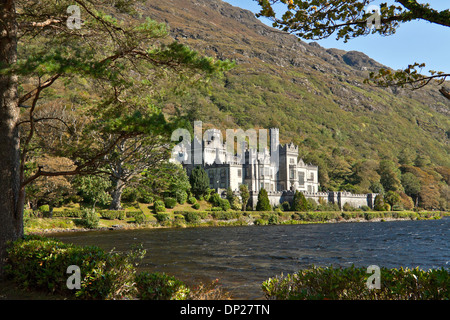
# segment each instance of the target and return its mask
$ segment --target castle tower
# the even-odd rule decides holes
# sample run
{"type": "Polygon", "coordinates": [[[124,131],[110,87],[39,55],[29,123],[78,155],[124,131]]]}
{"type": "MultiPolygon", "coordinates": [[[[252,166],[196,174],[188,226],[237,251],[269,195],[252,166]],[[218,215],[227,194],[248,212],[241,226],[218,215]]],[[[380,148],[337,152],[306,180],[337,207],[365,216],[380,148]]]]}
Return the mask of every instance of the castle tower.
{"type": "Polygon", "coordinates": [[[280,146],[279,159],[279,182],[278,180],[279,188],[278,186],[279,191],[295,189],[297,185],[297,171],[298,155],[299,151],[297,146],[292,143],[280,146]]]}
{"type": "Polygon", "coordinates": [[[278,151],[279,149],[279,129],[277,128],[271,128],[269,132],[270,142],[270,147],[271,153],[276,150],[278,151]]]}

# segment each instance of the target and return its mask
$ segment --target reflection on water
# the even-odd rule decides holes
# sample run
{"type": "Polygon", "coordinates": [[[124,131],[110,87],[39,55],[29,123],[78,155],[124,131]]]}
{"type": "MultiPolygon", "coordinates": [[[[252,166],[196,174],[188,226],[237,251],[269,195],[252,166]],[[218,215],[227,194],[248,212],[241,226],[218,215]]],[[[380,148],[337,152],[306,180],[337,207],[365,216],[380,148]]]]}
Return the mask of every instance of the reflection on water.
{"type": "Polygon", "coordinates": [[[82,245],[97,245],[108,250],[127,251],[135,244],[143,243],[147,253],[139,269],[145,270],[165,272],[176,276],[191,284],[200,281],[208,282],[214,279],[219,279],[226,289],[232,292],[235,299],[262,299],[261,283],[268,278],[284,273],[292,273],[312,265],[323,266],[358,266],[365,267],[373,264],[383,267],[393,268],[404,267],[418,267],[425,270],[432,268],[450,267],[450,250],[448,246],[450,239],[450,216],[440,220],[323,224],[264,226],[190,228],[182,229],[159,229],[71,233],[52,235],[64,241],[82,245]]]}

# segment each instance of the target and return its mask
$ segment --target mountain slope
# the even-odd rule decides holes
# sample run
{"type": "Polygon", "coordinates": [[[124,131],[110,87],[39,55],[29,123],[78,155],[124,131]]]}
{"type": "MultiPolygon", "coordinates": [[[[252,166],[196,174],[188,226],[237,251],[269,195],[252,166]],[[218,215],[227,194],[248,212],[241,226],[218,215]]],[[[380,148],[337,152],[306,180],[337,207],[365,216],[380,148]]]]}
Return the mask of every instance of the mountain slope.
{"type": "Polygon", "coordinates": [[[329,189],[340,188],[346,184],[359,185],[358,191],[368,191],[368,184],[380,178],[374,170],[383,158],[404,164],[439,166],[449,167],[450,103],[438,91],[438,87],[430,86],[418,91],[411,91],[404,89],[371,87],[363,83],[369,71],[378,70],[382,65],[360,52],[323,48],[316,43],[308,44],[263,24],[249,11],[232,6],[219,0],[176,0],[160,1],[152,0],[140,6],[141,16],[167,23],[174,38],[209,56],[236,61],[237,67],[226,74],[225,78],[214,84],[212,92],[200,94],[193,92],[179,100],[168,101],[166,110],[169,114],[175,105],[181,106],[189,115],[191,120],[202,120],[206,127],[211,126],[222,129],[239,127],[245,129],[279,127],[281,143],[292,141],[300,146],[300,155],[321,168],[321,184],[329,189]],[[359,170],[371,168],[371,174],[367,170],[362,182],[359,170]]]}

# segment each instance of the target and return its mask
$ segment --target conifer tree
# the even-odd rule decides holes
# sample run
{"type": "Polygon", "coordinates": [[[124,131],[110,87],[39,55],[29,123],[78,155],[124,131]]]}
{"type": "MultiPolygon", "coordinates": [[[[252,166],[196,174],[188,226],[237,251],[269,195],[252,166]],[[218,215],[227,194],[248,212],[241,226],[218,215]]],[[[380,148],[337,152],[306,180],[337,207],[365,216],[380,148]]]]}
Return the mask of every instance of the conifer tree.
{"type": "Polygon", "coordinates": [[[259,191],[258,198],[256,209],[258,211],[270,211],[272,210],[272,206],[270,204],[270,200],[269,202],[267,191],[263,188],[259,191]]]}
{"type": "Polygon", "coordinates": [[[189,178],[189,181],[191,185],[191,190],[195,197],[199,198],[200,197],[206,194],[209,188],[209,180],[208,176],[206,172],[202,167],[198,166],[197,167],[193,169],[189,178]]]}
{"type": "Polygon", "coordinates": [[[295,191],[292,207],[292,211],[308,211],[308,203],[304,195],[304,194],[297,190],[295,191]]]}

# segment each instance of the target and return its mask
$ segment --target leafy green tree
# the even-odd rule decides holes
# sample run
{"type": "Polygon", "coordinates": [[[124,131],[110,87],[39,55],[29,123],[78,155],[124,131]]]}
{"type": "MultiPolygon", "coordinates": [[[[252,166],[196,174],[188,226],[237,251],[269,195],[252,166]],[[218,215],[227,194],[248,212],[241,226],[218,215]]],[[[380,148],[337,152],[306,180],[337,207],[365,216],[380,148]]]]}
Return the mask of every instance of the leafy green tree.
{"type": "Polygon", "coordinates": [[[293,202],[291,209],[293,211],[308,211],[308,206],[309,208],[308,202],[306,198],[303,193],[297,190],[296,190],[294,195],[293,202]]]}
{"type": "Polygon", "coordinates": [[[94,209],[97,203],[103,206],[108,205],[111,200],[111,197],[107,190],[111,187],[111,181],[101,176],[79,176],[74,179],[73,184],[85,203],[92,205],[93,209],[94,209]]]}
{"type": "Polygon", "coordinates": [[[198,198],[206,194],[209,188],[209,178],[206,172],[201,166],[197,166],[197,167],[193,169],[189,178],[192,193],[198,198]]]}
{"type": "Polygon", "coordinates": [[[155,169],[162,166],[169,161],[170,155],[170,139],[169,137],[170,131],[160,132],[165,125],[164,118],[157,116],[159,120],[152,129],[151,125],[147,126],[148,133],[142,135],[121,140],[105,157],[104,160],[107,164],[106,169],[111,179],[112,183],[111,193],[112,199],[110,207],[111,210],[121,210],[121,199],[124,189],[132,184],[137,185],[144,177],[142,173],[150,169],[155,169]],[[155,133],[151,134],[152,130],[155,133]]]}
{"type": "Polygon", "coordinates": [[[370,189],[371,192],[376,193],[382,194],[384,193],[384,189],[382,184],[378,181],[374,181],[376,182],[372,182],[369,189],[370,189]]]}
{"type": "Polygon", "coordinates": [[[41,177],[98,173],[105,156],[123,139],[142,134],[141,124],[124,123],[123,119],[130,119],[133,113],[147,107],[154,96],[168,85],[183,90],[194,83],[205,83],[214,76],[232,67],[231,63],[201,56],[193,50],[170,39],[166,26],[149,19],[130,19],[130,13],[135,14],[140,1],[80,0],[56,0],[42,1],[9,0],[0,2],[0,34],[9,35],[0,39],[0,120],[0,184],[4,190],[0,194],[0,260],[2,262],[6,243],[23,235],[23,211],[26,185],[41,177]],[[52,171],[38,164],[35,171],[25,173],[25,168],[32,154],[43,150],[53,156],[64,156],[74,161],[75,169],[60,171],[52,171]],[[80,11],[81,25],[74,28],[70,27],[73,16],[67,9],[71,5],[76,5],[80,11]],[[89,134],[94,130],[110,136],[106,144],[96,140],[97,136],[89,134]],[[49,88],[57,88],[68,94],[62,100],[59,94],[54,95],[49,88]]]}
{"type": "Polygon", "coordinates": [[[402,173],[401,179],[402,185],[406,194],[416,200],[416,207],[418,203],[418,198],[419,192],[420,194],[421,186],[420,179],[416,177],[413,173],[407,172],[403,174],[402,173]]]}
{"type": "Polygon", "coordinates": [[[245,211],[247,206],[248,201],[250,197],[250,192],[249,194],[248,186],[245,184],[241,184],[239,187],[240,194],[242,202],[242,211],[245,211]]]}
{"type": "MultiPolygon", "coordinates": [[[[323,39],[335,34],[337,39],[342,39],[346,42],[353,38],[374,34],[386,36],[392,35],[400,25],[415,20],[422,20],[445,27],[450,27],[450,19],[449,10],[440,11],[432,8],[429,3],[423,4],[419,3],[415,0],[396,0],[395,4],[386,2],[380,4],[378,15],[380,19],[380,25],[375,28],[369,22],[371,18],[375,18],[374,13],[366,9],[372,1],[368,0],[344,0],[340,1],[318,0],[256,0],[262,8],[258,16],[263,16],[273,20],[273,26],[294,34],[301,38],[311,40],[323,39]],[[277,16],[274,6],[282,3],[286,11],[281,16],[277,16]]],[[[410,87],[414,89],[420,88],[437,79],[441,85],[450,74],[431,70],[429,76],[420,74],[420,70],[426,64],[417,62],[408,66],[405,70],[393,71],[389,69],[380,69],[378,73],[371,72],[367,82],[383,86],[393,86],[410,87]]],[[[443,86],[440,91],[446,98],[450,99],[450,93],[443,86]]]]}
{"type": "Polygon", "coordinates": [[[393,191],[389,191],[385,194],[384,199],[386,203],[387,203],[392,207],[395,205],[399,204],[401,202],[401,198],[399,193],[393,191]]]}
{"type": "Polygon", "coordinates": [[[416,159],[416,152],[413,151],[412,148],[404,148],[399,154],[397,158],[398,158],[398,160],[399,164],[404,165],[412,165],[414,162],[415,157],[416,159]]]}
{"type": "Polygon", "coordinates": [[[268,196],[267,191],[263,188],[262,187],[258,194],[258,198],[256,208],[257,211],[271,211],[272,209],[272,207],[268,198],[268,196]]]}
{"type": "Polygon", "coordinates": [[[381,160],[378,171],[380,175],[380,181],[385,191],[401,191],[402,187],[400,179],[400,170],[396,166],[394,162],[387,160],[381,160]]]}
{"type": "Polygon", "coordinates": [[[169,196],[179,199],[180,197],[179,193],[188,193],[191,188],[186,171],[181,165],[170,162],[163,162],[161,165],[149,167],[143,172],[143,176],[138,185],[141,189],[141,193],[150,195],[154,198],[169,196]]]}

